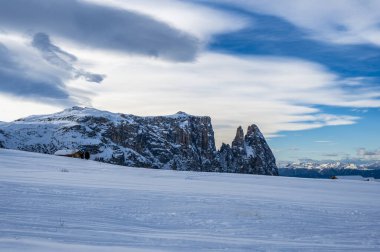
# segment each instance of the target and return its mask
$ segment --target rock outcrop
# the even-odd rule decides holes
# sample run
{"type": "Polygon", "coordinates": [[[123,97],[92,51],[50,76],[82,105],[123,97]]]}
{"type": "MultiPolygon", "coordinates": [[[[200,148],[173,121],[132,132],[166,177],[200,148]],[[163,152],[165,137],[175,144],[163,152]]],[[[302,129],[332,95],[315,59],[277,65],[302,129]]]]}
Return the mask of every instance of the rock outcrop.
{"type": "Polygon", "coordinates": [[[218,172],[249,173],[255,174],[278,175],[275,159],[263,136],[256,125],[249,126],[246,136],[240,126],[231,146],[223,144],[220,151],[216,151],[214,135],[210,117],[189,115],[183,112],[168,116],[142,117],[131,115],[111,113],[90,108],[74,107],[52,115],[32,116],[9,123],[0,123],[0,147],[52,154],[61,149],[83,149],[91,152],[91,158],[99,161],[128,166],[164,169],[218,172]]]}
{"type": "Polygon", "coordinates": [[[275,158],[264,137],[257,126],[254,124],[248,127],[247,135],[244,136],[243,130],[240,126],[232,143],[231,147],[223,143],[218,155],[221,172],[230,172],[256,174],[278,175],[278,170],[276,166],[275,158]]]}

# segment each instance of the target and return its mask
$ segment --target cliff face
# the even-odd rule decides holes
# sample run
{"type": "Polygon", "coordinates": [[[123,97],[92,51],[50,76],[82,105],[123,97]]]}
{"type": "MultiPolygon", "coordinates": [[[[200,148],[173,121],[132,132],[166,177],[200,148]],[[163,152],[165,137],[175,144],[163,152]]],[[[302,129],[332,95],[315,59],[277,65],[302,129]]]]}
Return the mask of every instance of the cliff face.
{"type": "Polygon", "coordinates": [[[91,159],[121,165],[162,169],[228,172],[247,173],[277,175],[277,169],[273,155],[256,125],[249,126],[246,137],[243,132],[240,126],[231,147],[223,145],[220,151],[216,151],[213,130],[210,117],[192,116],[182,112],[169,116],[141,117],[132,115],[118,114],[87,108],[74,107],[55,114],[42,116],[32,116],[9,123],[0,123],[0,147],[52,154],[56,151],[62,149],[85,149],[91,153],[91,159]]]}

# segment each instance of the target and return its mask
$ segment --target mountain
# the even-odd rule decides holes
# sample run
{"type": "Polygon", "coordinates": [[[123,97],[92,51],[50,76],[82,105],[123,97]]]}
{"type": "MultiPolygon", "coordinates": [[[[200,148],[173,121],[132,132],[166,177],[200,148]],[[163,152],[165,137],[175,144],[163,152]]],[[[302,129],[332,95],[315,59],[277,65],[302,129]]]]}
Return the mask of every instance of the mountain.
{"type": "Polygon", "coordinates": [[[310,160],[301,160],[297,162],[286,161],[282,161],[278,162],[278,166],[282,168],[295,169],[320,169],[318,170],[327,169],[348,169],[355,170],[380,169],[380,162],[377,160],[350,159],[346,160],[314,160],[308,159],[310,160]]]}
{"type": "Polygon", "coordinates": [[[351,159],[333,160],[316,160],[308,159],[306,160],[301,160],[297,162],[286,161],[282,161],[278,162],[279,172],[279,176],[299,177],[310,178],[329,178],[333,176],[355,176],[357,175],[365,177],[372,177],[378,179],[380,178],[380,162],[376,160],[351,159]]]}
{"type": "Polygon", "coordinates": [[[109,163],[128,166],[178,170],[220,172],[278,175],[275,159],[261,132],[256,125],[251,125],[244,137],[242,127],[238,128],[237,134],[231,146],[223,144],[221,151],[216,150],[213,130],[210,117],[204,116],[194,116],[181,112],[167,116],[161,116],[141,117],[128,114],[114,113],[88,108],[74,107],[51,115],[30,116],[13,122],[0,124],[0,147],[5,148],[52,154],[61,149],[83,149],[91,152],[91,159],[109,163]]]}

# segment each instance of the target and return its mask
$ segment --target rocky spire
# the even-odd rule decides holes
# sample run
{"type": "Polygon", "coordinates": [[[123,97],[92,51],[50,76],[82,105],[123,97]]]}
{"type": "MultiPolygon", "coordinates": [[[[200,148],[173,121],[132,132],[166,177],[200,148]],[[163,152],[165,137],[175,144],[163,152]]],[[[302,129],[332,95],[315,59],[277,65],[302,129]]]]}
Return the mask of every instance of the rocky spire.
{"type": "Polygon", "coordinates": [[[232,143],[232,147],[238,148],[240,147],[244,148],[244,134],[243,130],[241,126],[240,125],[237,129],[236,135],[232,143]]]}
{"type": "Polygon", "coordinates": [[[241,126],[238,127],[236,135],[231,146],[223,144],[219,152],[219,162],[221,167],[221,171],[226,172],[271,175],[278,175],[278,171],[273,154],[270,149],[263,135],[255,124],[253,124],[248,127],[247,134],[244,136],[243,130],[241,126]]]}
{"type": "Polygon", "coordinates": [[[245,137],[245,143],[247,147],[247,154],[252,156],[250,159],[250,165],[255,167],[256,172],[260,174],[278,175],[278,167],[277,169],[275,158],[263,135],[259,129],[254,123],[248,127],[247,133],[245,137]]]}
{"type": "Polygon", "coordinates": [[[256,137],[264,138],[263,134],[261,132],[256,124],[251,124],[253,125],[248,126],[248,128],[246,136],[249,137],[253,137],[258,136],[256,137]]]}

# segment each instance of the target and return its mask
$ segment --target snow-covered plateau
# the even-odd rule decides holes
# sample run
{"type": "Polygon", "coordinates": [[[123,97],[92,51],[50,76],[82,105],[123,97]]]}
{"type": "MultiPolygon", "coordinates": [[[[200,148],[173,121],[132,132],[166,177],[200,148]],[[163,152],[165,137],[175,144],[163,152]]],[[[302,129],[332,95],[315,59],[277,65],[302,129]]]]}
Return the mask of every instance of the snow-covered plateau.
{"type": "Polygon", "coordinates": [[[92,161],[12,150],[0,149],[0,251],[56,251],[247,251],[380,251],[380,183],[375,181],[328,180],[293,178],[245,174],[215,173],[130,168],[92,161]]]}

